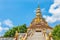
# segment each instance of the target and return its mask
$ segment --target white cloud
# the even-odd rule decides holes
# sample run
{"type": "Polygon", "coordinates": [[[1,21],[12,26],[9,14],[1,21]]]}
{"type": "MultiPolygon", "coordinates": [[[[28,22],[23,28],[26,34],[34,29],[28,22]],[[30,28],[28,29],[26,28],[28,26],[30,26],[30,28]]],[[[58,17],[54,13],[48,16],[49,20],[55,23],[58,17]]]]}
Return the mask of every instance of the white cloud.
{"type": "Polygon", "coordinates": [[[13,24],[11,20],[9,19],[5,20],[4,19],[3,23],[8,26],[11,27],[13,27],[13,24]]]}
{"type": "Polygon", "coordinates": [[[0,21],[0,33],[2,30],[1,24],[2,24],[0,21]]]}
{"type": "Polygon", "coordinates": [[[6,20],[5,20],[2,22],[0,22],[0,32],[2,32],[4,30],[5,31],[10,29],[8,28],[13,26],[13,25],[12,21],[8,19],[6,20]],[[2,25],[6,25],[10,27],[2,27],[2,25]]]}
{"type": "Polygon", "coordinates": [[[4,30],[9,30],[9,28],[7,27],[5,28],[2,29],[4,30]]]}
{"type": "Polygon", "coordinates": [[[0,22],[0,32],[1,35],[0,36],[4,35],[2,34],[1,33],[4,31],[9,30],[9,26],[11,28],[13,25],[12,21],[9,19],[5,19],[7,20],[2,20],[4,21],[0,22]],[[3,27],[3,25],[7,25],[7,27],[3,27]]]}
{"type": "Polygon", "coordinates": [[[8,30],[10,29],[6,27],[7,28],[0,27],[0,31],[1,33],[4,29],[5,31],[8,30]]]}
{"type": "Polygon", "coordinates": [[[2,32],[4,30],[8,30],[10,28],[5,27],[7,28],[4,28],[2,27],[2,23],[0,21],[0,32],[2,32]]]}
{"type": "Polygon", "coordinates": [[[45,18],[47,22],[52,23],[57,22],[55,21],[60,21],[60,0],[54,0],[54,3],[50,6],[49,13],[53,14],[51,15],[53,16],[45,16],[44,14],[44,18],[45,18]]]}
{"type": "Polygon", "coordinates": [[[45,8],[42,8],[41,11],[45,13],[46,12],[48,11],[45,11],[45,8]]]}
{"type": "Polygon", "coordinates": [[[47,22],[52,23],[56,22],[56,19],[52,16],[44,16],[46,15],[42,16],[45,18],[47,22]]]}
{"type": "Polygon", "coordinates": [[[0,33],[2,31],[2,27],[0,27],[0,33]]]}

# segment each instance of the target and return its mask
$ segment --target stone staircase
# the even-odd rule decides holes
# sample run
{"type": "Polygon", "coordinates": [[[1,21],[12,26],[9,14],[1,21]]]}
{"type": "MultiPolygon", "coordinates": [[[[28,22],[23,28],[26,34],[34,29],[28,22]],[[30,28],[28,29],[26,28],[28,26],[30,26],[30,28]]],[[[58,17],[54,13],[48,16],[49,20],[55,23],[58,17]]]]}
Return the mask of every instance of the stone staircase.
{"type": "Polygon", "coordinates": [[[28,37],[27,40],[46,40],[45,37],[44,37],[42,32],[35,32],[33,35],[28,37]]]}

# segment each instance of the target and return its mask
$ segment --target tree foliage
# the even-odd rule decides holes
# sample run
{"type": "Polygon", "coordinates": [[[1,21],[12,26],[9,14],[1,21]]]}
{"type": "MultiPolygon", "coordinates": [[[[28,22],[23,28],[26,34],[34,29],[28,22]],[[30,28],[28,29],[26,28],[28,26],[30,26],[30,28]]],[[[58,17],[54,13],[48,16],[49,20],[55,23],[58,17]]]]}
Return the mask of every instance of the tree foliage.
{"type": "Polygon", "coordinates": [[[60,25],[56,25],[54,29],[53,30],[52,35],[54,40],[60,40],[60,25]]]}
{"type": "Polygon", "coordinates": [[[26,24],[22,24],[24,25],[14,27],[11,29],[9,29],[6,33],[5,31],[4,37],[14,37],[15,36],[15,32],[18,31],[19,33],[23,33],[27,32],[27,29],[26,24]]]}

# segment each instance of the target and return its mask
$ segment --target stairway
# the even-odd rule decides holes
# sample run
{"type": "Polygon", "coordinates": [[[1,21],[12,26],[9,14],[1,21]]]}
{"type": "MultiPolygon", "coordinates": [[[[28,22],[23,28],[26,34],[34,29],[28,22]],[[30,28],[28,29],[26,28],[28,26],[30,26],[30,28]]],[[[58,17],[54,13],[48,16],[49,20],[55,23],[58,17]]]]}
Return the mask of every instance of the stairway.
{"type": "Polygon", "coordinates": [[[42,32],[35,32],[31,37],[27,37],[27,40],[45,40],[45,37],[44,37],[42,32]]]}

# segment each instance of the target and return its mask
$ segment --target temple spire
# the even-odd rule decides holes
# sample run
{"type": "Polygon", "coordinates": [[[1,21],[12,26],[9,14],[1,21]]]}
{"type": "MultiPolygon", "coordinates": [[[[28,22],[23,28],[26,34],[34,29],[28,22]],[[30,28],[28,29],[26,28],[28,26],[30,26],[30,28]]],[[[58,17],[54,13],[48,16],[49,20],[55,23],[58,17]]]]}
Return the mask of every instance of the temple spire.
{"type": "Polygon", "coordinates": [[[36,17],[40,17],[41,18],[42,17],[40,9],[40,5],[38,5],[38,7],[36,11],[36,17]]]}

